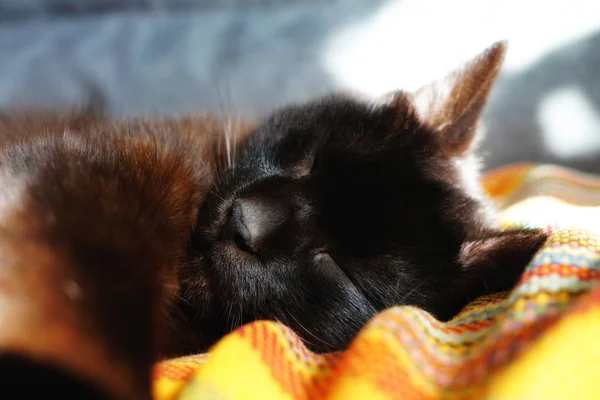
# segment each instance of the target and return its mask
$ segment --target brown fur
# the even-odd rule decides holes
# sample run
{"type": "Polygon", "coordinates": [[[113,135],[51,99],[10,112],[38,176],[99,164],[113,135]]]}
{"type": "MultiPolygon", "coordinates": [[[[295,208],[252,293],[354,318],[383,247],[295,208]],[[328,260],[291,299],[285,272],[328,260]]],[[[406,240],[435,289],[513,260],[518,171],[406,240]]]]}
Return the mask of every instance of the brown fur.
{"type": "Polygon", "coordinates": [[[158,121],[105,121],[82,115],[67,118],[44,114],[15,114],[0,118],[0,136],[3,140],[0,152],[0,180],[4,189],[0,196],[0,307],[4,319],[0,331],[0,350],[6,353],[28,354],[32,358],[54,362],[124,399],[149,398],[149,366],[167,349],[168,307],[178,292],[176,269],[184,256],[185,244],[195,224],[198,206],[212,185],[214,168],[223,155],[212,153],[221,138],[224,120],[196,118],[158,121]]]}

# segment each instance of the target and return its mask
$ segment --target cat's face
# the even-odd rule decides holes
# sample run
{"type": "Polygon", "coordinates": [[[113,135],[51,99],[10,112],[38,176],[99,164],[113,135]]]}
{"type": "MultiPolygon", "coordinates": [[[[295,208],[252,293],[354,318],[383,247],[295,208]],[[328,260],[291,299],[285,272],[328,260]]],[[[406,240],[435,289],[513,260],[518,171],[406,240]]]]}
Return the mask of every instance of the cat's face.
{"type": "MultiPolygon", "coordinates": [[[[502,56],[503,46],[496,46],[467,69],[467,73],[452,78],[461,91],[448,96],[442,111],[430,109],[425,120],[420,113],[419,95],[394,94],[385,101],[368,102],[344,95],[331,96],[303,105],[282,109],[264,121],[241,149],[235,166],[226,170],[200,211],[198,229],[190,245],[193,260],[184,271],[183,297],[202,306],[198,315],[215,317],[226,331],[254,319],[276,319],[293,328],[315,350],[330,350],[343,348],[363,324],[379,310],[397,304],[416,305],[443,319],[451,317],[469,300],[483,293],[479,280],[483,278],[478,266],[464,276],[470,259],[465,249],[467,245],[495,233],[489,207],[469,181],[474,175],[471,150],[478,117],[502,56]],[[488,69],[475,68],[487,61],[488,69]]],[[[437,107],[434,96],[428,104],[437,107]]],[[[509,284],[517,280],[513,273],[509,284]]]]}

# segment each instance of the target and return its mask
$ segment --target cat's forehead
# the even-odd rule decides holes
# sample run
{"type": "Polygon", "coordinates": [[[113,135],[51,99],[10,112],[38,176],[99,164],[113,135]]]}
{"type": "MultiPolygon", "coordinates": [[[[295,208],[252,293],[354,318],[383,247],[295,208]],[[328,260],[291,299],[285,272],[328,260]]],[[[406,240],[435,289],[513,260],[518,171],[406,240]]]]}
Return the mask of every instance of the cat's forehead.
{"type": "Polygon", "coordinates": [[[329,161],[337,160],[360,165],[361,161],[382,163],[390,161],[390,158],[403,158],[405,163],[413,159],[412,155],[418,152],[423,159],[426,152],[419,150],[425,147],[434,147],[430,133],[426,132],[410,108],[387,99],[376,101],[345,93],[326,96],[305,104],[285,107],[273,113],[260,124],[241,153],[240,163],[253,170],[274,170],[307,169],[316,158],[329,161]]]}
{"type": "Polygon", "coordinates": [[[305,104],[293,106],[282,109],[275,113],[270,121],[279,128],[284,128],[295,130],[322,128],[326,128],[331,129],[352,126],[358,122],[364,124],[368,122],[376,122],[376,118],[381,117],[381,112],[390,109],[389,103],[384,101],[378,101],[362,98],[360,96],[346,93],[340,93],[332,95],[326,96],[305,104]]]}
{"type": "Polygon", "coordinates": [[[274,113],[260,125],[254,142],[259,142],[266,147],[279,148],[283,151],[305,150],[309,147],[323,145],[327,140],[339,141],[338,145],[343,147],[345,140],[360,137],[364,139],[375,141],[380,138],[387,137],[391,134],[401,133],[407,127],[415,128],[419,123],[412,113],[405,107],[398,107],[387,99],[366,99],[356,95],[344,93],[327,96],[305,104],[286,107],[274,113]]]}

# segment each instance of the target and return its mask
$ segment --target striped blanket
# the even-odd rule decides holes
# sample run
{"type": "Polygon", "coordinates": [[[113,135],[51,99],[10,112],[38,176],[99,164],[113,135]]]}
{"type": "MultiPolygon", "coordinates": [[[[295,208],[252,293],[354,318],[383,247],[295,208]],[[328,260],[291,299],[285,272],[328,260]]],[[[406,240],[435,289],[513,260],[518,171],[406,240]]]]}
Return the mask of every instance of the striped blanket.
{"type": "Polygon", "coordinates": [[[600,288],[594,289],[600,276],[600,178],[553,166],[521,164],[504,167],[484,176],[484,186],[502,209],[501,220],[505,227],[521,225],[551,227],[553,232],[546,244],[533,259],[515,290],[479,299],[468,306],[449,323],[440,323],[421,310],[409,306],[391,308],[377,315],[357,336],[348,349],[340,353],[315,355],[305,349],[296,335],[286,327],[273,322],[261,321],[244,326],[222,339],[208,354],[170,360],[157,365],[154,372],[154,391],[158,399],[443,399],[600,399],[600,288]]]}

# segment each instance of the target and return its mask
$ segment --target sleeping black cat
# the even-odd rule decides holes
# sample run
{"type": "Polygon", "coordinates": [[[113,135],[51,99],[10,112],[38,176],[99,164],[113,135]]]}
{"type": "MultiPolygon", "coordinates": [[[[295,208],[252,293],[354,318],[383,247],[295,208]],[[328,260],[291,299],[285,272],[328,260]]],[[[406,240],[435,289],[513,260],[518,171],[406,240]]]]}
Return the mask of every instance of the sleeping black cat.
{"type": "MultiPolygon", "coordinates": [[[[25,377],[43,382],[60,366],[68,373],[117,398],[148,398],[150,364],[162,357],[203,351],[222,335],[244,323],[259,319],[277,319],[294,329],[314,351],[342,350],[369,318],[386,307],[403,304],[416,305],[446,321],[470,301],[483,294],[511,289],[547,235],[539,230],[501,231],[496,225],[493,209],[478,185],[477,159],[473,152],[479,136],[478,121],[504,55],[504,44],[496,44],[459,72],[414,94],[397,92],[375,102],[340,94],[276,111],[262,123],[245,129],[226,168],[210,168],[221,152],[210,153],[215,124],[185,121],[107,122],[92,118],[52,119],[35,118],[24,124],[3,116],[3,136],[15,136],[3,144],[1,174],[6,190],[1,201],[3,262],[18,265],[23,272],[35,264],[36,274],[15,273],[0,282],[0,307],[7,310],[11,328],[0,328],[0,375],[9,384],[25,377]],[[50,340],[21,339],[36,329],[47,329],[50,340]],[[28,305],[12,296],[11,286],[30,296],[28,305]]],[[[57,376],[52,382],[71,382],[57,376]]],[[[83,389],[72,382],[73,391],[83,389]]]]}
{"type": "Polygon", "coordinates": [[[464,69],[415,94],[397,92],[377,102],[367,102],[348,95],[335,95],[278,111],[259,126],[242,149],[235,167],[225,171],[225,176],[205,200],[189,249],[192,259],[183,271],[182,296],[187,304],[203,304],[202,318],[196,320],[199,330],[211,325],[219,335],[242,323],[258,319],[276,319],[295,329],[313,350],[324,351],[343,349],[366,321],[383,308],[401,304],[416,305],[447,321],[468,302],[483,294],[510,289],[515,284],[528,261],[547,237],[539,230],[500,231],[496,225],[493,210],[478,184],[478,161],[473,151],[479,137],[478,120],[503,58],[504,44],[497,44],[464,69]]]}

